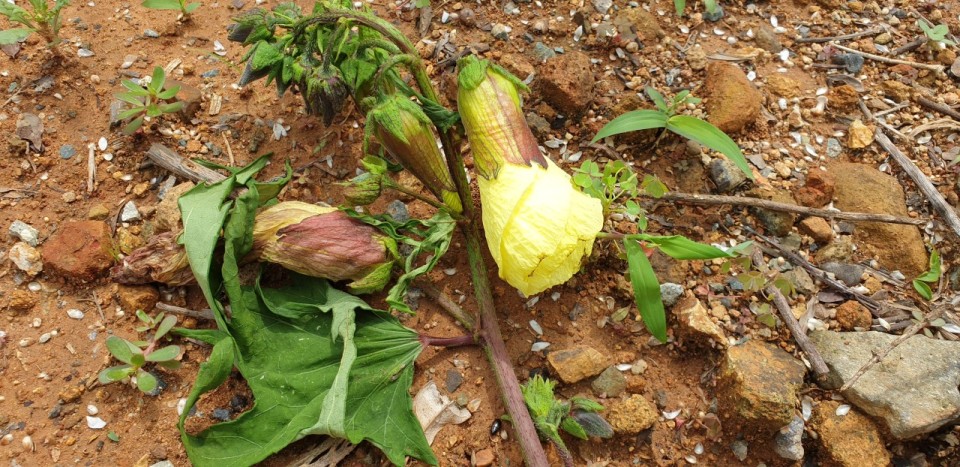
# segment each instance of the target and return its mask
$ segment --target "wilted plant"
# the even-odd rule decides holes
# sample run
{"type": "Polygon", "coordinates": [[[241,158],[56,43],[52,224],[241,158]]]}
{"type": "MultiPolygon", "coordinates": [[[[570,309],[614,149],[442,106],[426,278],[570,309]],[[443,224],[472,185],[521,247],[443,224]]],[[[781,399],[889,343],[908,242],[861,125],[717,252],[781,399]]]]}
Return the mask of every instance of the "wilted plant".
{"type": "Polygon", "coordinates": [[[606,124],[593,139],[593,143],[606,137],[628,132],[651,129],[661,129],[660,138],[664,135],[663,129],[694,141],[723,154],[745,173],[748,178],[753,179],[753,174],[738,145],[725,133],[710,123],[695,117],[677,113],[688,104],[698,104],[701,99],[693,97],[687,89],[680,92],[668,103],[660,92],[649,86],[644,90],[657,108],[631,111],[617,117],[606,124]]]}
{"type": "Polygon", "coordinates": [[[29,10],[16,5],[8,1],[0,1],[0,15],[6,16],[11,23],[17,23],[24,26],[0,31],[0,45],[14,44],[21,41],[34,32],[41,34],[51,48],[61,42],[59,35],[61,24],[60,14],[62,9],[69,4],[69,0],[55,0],[52,7],[44,0],[28,0],[29,10]]]}
{"type": "Polygon", "coordinates": [[[123,128],[123,132],[129,135],[134,133],[148,120],[165,114],[176,113],[183,107],[183,103],[176,100],[176,96],[181,86],[164,87],[166,80],[165,71],[160,67],[155,67],[150,81],[145,87],[132,80],[125,80],[121,83],[127,92],[114,94],[116,98],[132,106],[120,113],[117,118],[121,121],[130,120],[123,128]]]}
{"type": "Polygon", "coordinates": [[[141,5],[147,8],[161,10],[174,10],[179,11],[186,17],[191,13],[201,6],[200,2],[187,3],[187,0],[145,0],[141,5]]]}
{"type": "Polygon", "coordinates": [[[563,431],[580,439],[586,440],[591,436],[602,438],[611,438],[614,433],[608,422],[598,413],[605,408],[600,404],[587,398],[575,397],[568,402],[561,401],[554,396],[553,390],[555,382],[537,375],[525,382],[521,389],[525,403],[529,410],[540,437],[554,445],[567,466],[574,466],[573,459],[560,434],[563,431]]]}
{"type": "Polygon", "coordinates": [[[151,393],[157,388],[158,384],[157,378],[143,367],[151,363],[167,369],[178,369],[181,363],[176,359],[180,353],[180,346],[172,345],[160,347],[161,341],[177,322],[176,316],[160,313],[153,317],[149,316],[141,310],[137,310],[136,316],[144,324],[136,328],[139,333],[153,333],[145,340],[129,341],[117,336],[109,336],[106,341],[106,346],[112,356],[124,364],[106,368],[99,373],[99,381],[103,384],[129,380],[135,381],[137,388],[146,393],[151,393]]]}

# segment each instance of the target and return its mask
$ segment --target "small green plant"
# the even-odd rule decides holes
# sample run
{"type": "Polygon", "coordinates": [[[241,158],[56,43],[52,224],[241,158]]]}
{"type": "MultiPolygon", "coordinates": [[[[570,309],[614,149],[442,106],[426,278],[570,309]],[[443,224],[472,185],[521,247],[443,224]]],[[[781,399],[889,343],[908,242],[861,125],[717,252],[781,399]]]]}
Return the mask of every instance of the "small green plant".
{"type": "Polygon", "coordinates": [[[921,296],[927,300],[932,300],[933,296],[933,291],[930,284],[937,284],[941,278],[942,272],[940,255],[936,249],[932,249],[929,260],[929,266],[928,270],[913,280],[912,284],[914,288],[921,296]]]}
{"type": "MultiPolygon", "coordinates": [[[[715,14],[717,12],[718,4],[716,0],[704,0],[705,11],[711,14],[715,14]]],[[[686,0],[674,0],[674,5],[676,10],[677,16],[683,16],[686,6],[686,0]]]]}
{"type": "Polygon", "coordinates": [[[187,0],[145,0],[141,5],[147,8],[161,10],[174,10],[179,11],[186,17],[202,5],[200,2],[187,3],[187,0]]]}
{"type": "Polygon", "coordinates": [[[158,347],[161,341],[176,323],[177,319],[174,315],[165,315],[161,312],[157,316],[152,318],[139,309],[135,315],[145,325],[137,327],[137,331],[143,333],[153,331],[153,335],[144,341],[131,341],[115,336],[110,336],[106,341],[107,348],[112,356],[124,364],[106,368],[99,373],[99,380],[102,384],[106,384],[135,378],[137,387],[143,392],[150,393],[157,388],[158,382],[155,376],[144,369],[145,364],[152,363],[167,369],[178,369],[181,363],[175,359],[180,353],[180,346],[172,345],[158,347]]]}
{"type": "Polygon", "coordinates": [[[560,434],[561,430],[573,436],[585,440],[590,436],[609,438],[613,436],[613,429],[605,419],[598,413],[604,409],[602,405],[590,399],[575,397],[568,402],[564,402],[556,398],[553,391],[555,382],[537,375],[525,382],[521,389],[526,404],[538,433],[542,439],[553,444],[563,459],[566,466],[574,466],[572,457],[560,434]]]}
{"type": "Polygon", "coordinates": [[[593,143],[606,137],[628,132],[651,129],[664,129],[694,141],[723,154],[745,173],[748,178],[753,179],[753,175],[738,145],[725,133],[710,123],[695,117],[676,113],[688,104],[698,104],[701,99],[693,97],[687,90],[679,92],[668,104],[662,94],[652,87],[647,86],[645,91],[657,108],[631,111],[615,118],[606,124],[593,139],[593,143]]]}
{"type": "Polygon", "coordinates": [[[934,26],[932,26],[923,20],[918,20],[917,24],[926,36],[929,44],[935,49],[941,48],[941,44],[944,46],[956,46],[955,42],[947,37],[950,33],[948,26],[945,24],[941,24],[934,26]]]}
{"type": "Polygon", "coordinates": [[[628,265],[628,272],[638,310],[646,328],[661,342],[667,342],[666,313],[661,299],[660,285],[648,257],[657,249],[674,259],[683,260],[704,260],[720,258],[732,258],[748,246],[748,241],[728,251],[713,246],[701,244],[680,235],[659,236],[642,233],[648,228],[646,213],[636,199],[640,194],[660,199],[667,191],[667,187],[655,176],[645,175],[642,182],[627,164],[621,161],[610,162],[601,169],[595,162],[586,161],[574,172],[573,181],[584,193],[601,201],[605,215],[620,213],[637,222],[638,234],[602,233],[598,237],[622,241],[628,265]]]}
{"type": "Polygon", "coordinates": [[[155,118],[165,114],[178,112],[183,106],[182,102],[177,102],[175,98],[181,86],[175,86],[164,88],[166,78],[163,68],[156,66],[150,81],[145,87],[132,80],[125,80],[121,83],[127,92],[115,94],[116,98],[132,106],[119,114],[118,119],[123,120],[133,119],[122,129],[124,133],[129,135],[135,133],[147,119],[155,118]]]}
{"type": "Polygon", "coordinates": [[[6,16],[11,23],[15,23],[24,26],[0,31],[0,45],[14,44],[21,41],[34,32],[41,34],[51,47],[58,45],[61,41],[59,34],[61,23],[60,13],[63,8],[69,4],[69,0],[56,0],[52,7],[44,0],[29,0],[30,10],[25,9],[8,1],[0,1],[0,15],[6,16]]]}

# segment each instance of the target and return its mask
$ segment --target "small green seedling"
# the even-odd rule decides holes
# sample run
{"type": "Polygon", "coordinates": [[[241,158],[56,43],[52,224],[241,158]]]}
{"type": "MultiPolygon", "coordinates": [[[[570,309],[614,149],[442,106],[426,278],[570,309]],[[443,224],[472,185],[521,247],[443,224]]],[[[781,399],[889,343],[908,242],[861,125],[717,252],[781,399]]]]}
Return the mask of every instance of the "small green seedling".
{"type": "MultiPolygon", "coordinates": [[[[712,14],[716,14],[718,7],[718,2],[715,0],[704,0],[704,6],[706,12],[712,14]]],[[[676,10],[677,16],[682,17],[684,14],[686,6],[686,0],[674,0],[674,5],[676,10]]]]}
{"type": "Polygon", "coordinates": [[[107,348],[112,356],[124,364],[106,368],[99,373],[99,381],[104,384],[135,379],[136,385],[143,393],[150,393],[157,388],[158,382],[155,376],[144,369],[145,365],[152,363],[167,369],[178,369],[181,363],[176,359],[180,353],[180,346],[172,345],[159,347],[160,342],[173,327],[177,320],[176,316],[161,313],[152,318],[139,309],[136,314],[138,319],[145,325],[137,327],[137,331],[142,333],[154,331],[147,341],[129,341],[117,336],[110,336],[106,341],[107,348]]]}
{"type": "Polygon", "coordinates": [[[606,137],[628,132],[650,129],[665,129],[703,145],[726,156],[752,180],[754,178],[751,170],[737,143],[722,131],[710,123],[695,117],[676,113],[688,104],[698,104],[701,100],[694,97],[686,90],[680,92],[668,103],[660,92],[649,86],[644,90],[658,108],[631,111],[613,119],[602,128],[594,138],[593,143],[606,137]]]}
{"type": "Polygon", "coordinates": [[[51,47],[58,45],[61,41],[59,34],[61,23],[60,13],[63,8],[69,4],[69,0],[56,0],[52,7],[44,0],[29,0],[30,9],[28,10],[5,0],[0,2],[0,15],[6,16],[11,23],[18,23],[21,27],[0,31],[0,45],[14,44],[21,41],[34,32],[41,34],[51,47]]]}
{"type": "Polygon", "coordinates": [[[624,161],[614,161],[606,164],[601,171],[598,164],[592,161],[586,161],[573,173],[573,182],[585,193],[600,200],[603,206],[605,214],[620,212],[636,218],[638,223],[638,230],[646,230],[647,223],[645,212],[634,199],[641,194],[657,198],[662,197],[667,191],[667,187],[660,179],[653,175],[645,175],[641,182],[636,175],[624,161]]]}
{"type": "Polygon", "coordinates": [[[944,46],[956,46],[955,42],[947,37],[950,33],[948,26],[945,24],[940,24],[936,26],[931,26],[922,20],[918,20],[917,24],[924,33],[930,45],[937,49],[941,48],[941,44],[944,46]]]}
{"type": "Polygon", "coordinates": [[[161,10],[174,10],[179,11],[186,17],[191,13],[201,6],[200,2],[187,3],[187,0],[145,0],[141,5],[147,8],[161,10]]]}
{"type": "Polygon", "coordinates": [[[133,119],[124,127],[123,132],[129,135],[135,133],[143,124],[146,120],[166,114],[178,112],[183,106],[182,102],[177,102],[175,98],[181,86],[175,86],[164,89],[166,77],[163,68],[157,66],[154,71],[150,82],[144,87],[132,80],[125,80],[121,83],[128,92],[115,94],[116,98],[132,106],[119,114],[118,121],[133,119]]]}
{"type": "Polygon", "coordinates": [[[557,449],[566,464],[572,466],[572,457],[560,434],[561,430],[571,435],[584,440],[591,436],[602,438],[609,438],[613,436],[613,429],[605,419],[598,413],[604,409],[602,405],[590,399],[574,397],[568,403],[555,398],[553,390],[556,383],[537,374],[525,383],[521,388],[525,403],[541,439],[552,443],[557,449]]]}
{"type": "Polygon", "coordinates": [[[942,274],[941,261],[940,255],[936,249],[932,249],[929,261],[929,266],[928,270],[913,280],[912,284],[914,288],[921,296],[927,300],[932,300],[933,296],[933,291],[930,284],[937,284],[940,280],[942,274]]]}

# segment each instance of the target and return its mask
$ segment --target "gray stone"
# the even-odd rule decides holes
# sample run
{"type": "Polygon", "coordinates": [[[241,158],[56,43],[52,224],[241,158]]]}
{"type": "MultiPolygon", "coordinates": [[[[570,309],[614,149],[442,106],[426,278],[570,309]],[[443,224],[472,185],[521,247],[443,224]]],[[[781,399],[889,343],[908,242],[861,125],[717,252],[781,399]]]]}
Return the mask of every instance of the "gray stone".
{"type": "Polygon", "coordinates": [[[726,159],[716,158],[711,161],[708,166],[710,176],[717,188],[717,192],[724,193],[732,191],[745,182],[747,178],[743,171],[726,159]]]}
{"type": "Polygon", "coordinates": [[[66,144],[61,146],[59,150],[59,154],[62,159],[69,159],[73,157],[77,152],[75,148],[72,145],[66,144]]]}
{"type": "Polygon", "coordinates": [[[782,428],[775,438],[775,452],[781,457],[788,460],[797,461],[802,460],[804,456],[804,449],[802,443],[802,436],[804,432],[804,420],[800,417],[795,415],[790,424],[782,428]]]}
{"type": "Polygon", "coordinates": [[[124,59],[120,67],[122,69],[127,69],[131,67],[138,59],[138,55],[134,54],[129,54],[124,57],[124,59]]]}
{"type": "MultiPolygon", "coordinates": [[[[891,350],[885,358],[862,375],[853,386],[841,393],[846,399],[868,414],[883,420],[892,435],[898,439],[906,439],[929,433],[960,418],[960,343],[930,339],[921,335],[916,335],[907,339],[891,350]]],[[[888,347],[898,336],[873,331],[841,333],[830,331],[819,331],[811,334],[811,339],[828,365],[830,373],[823,386],[830,389],[839,388],[878,352],[888,347]]]]}
{"type": "Polygon", "coordinates": [[[793,284],[797,291],[804,294],[808,294],[816,292],[818,290],[811,276],[803,268],[796,268],[783,273],[783,277],[793,284]]]}
{"type": "Polygon", "coordinates": [[[19,138],[30,143],[31,148],[39,152],[43,150],[42,138],[44,131],[44,125],[42,121],[37,115],[30,113],[21,114],[16,123],[16,133],[19,138]]]}
{"type": "Polygon", "coordinates": [[[858,285],[862,282],[862,278],[865,268],[862,266],[855,264],[836,262],[829,262],[821,265],[821,269],[829,273],[833,273],[836,278],[848,286],[853,287],[858,285]]]}
{"type": "Polygon", "coordinates": [[[492,26],[491,33],[494,38],[505,41],[509,40],[510,27],[501,23],[497,23],[492,26]]]}
{"type": "Polygon", "coordinates": [[[842,146],[839,140],[835,138],[828,138],[827,140],[826,151],[827,155],[832,158],[836,158],[840,156],[842,152],[842,146]]]}
{"type": "Polygon", "coordinates": [[[547,60],[556,56],[556,52],[552,49],[541,42],[536,42],[533,47],[532,53],[539,63],[547,60]]]}
{"type": "Polygon", "coordinates": [[[596,11],[602,14],[606,14],[610,9],[613,5],[613,0],[593,0],[592,2],[594,7],[596,11]]]}
{"type": "Polygon", "coordinates": [[[25,242],[31,246],[36,247],[39,243],[39,233],[37,229],[19,220],[15,220],[9,227],[9,234],[20,239],[21,241],[25,242]]]}
{"type": "Polygon", "coordinates": [[[132,200],[126,203],[123,208],[121,212],[120,218],[122,222],[129,222],[141,219],[140,213],[135,204],[132,200]]]}
{"type": "Polygon", "coordinates": [[[592,382],[591,387],[598,397],[617,397],[626,390],[627,382],[625,376],[618,370],[614,366],[610,366],[605,370],[592,382]]]}
{"type": "Polygon", "coordinates": [[[724,16],[724,12],[723,7],[717,4],[713,12],[709,11],[704,11],[703,16],[704,20],[711,22],[716,22],[721,20],[724,16]]]}
{"type": "Polygon", "coordinates": [[[756,30],[755,41],[758,47],[774,54],[779,53],[783,48],[778,36],[772,28],[763,22],[756,30]]]}
{"type": "Polygon", "coordinates": [[[463,381],[463,377],[457,370],[453,369],[449,369],[446,374],[445,385],[448,392],[453,393],[459,388],[463,381]]]}
{"type": "Polygon", "coordinates": [[[678,284],[668,282],[660,285],[660,292],[663,305],[668,307],[675,305],[682,294],[683,294],[684,290],[682,286],[678,284]]]}
{"type": "Polygon", "coordinates": [[[156,31],[151,29],[148,29],[144,30],[143,35],[148,38],[159,38],[160,34],[156,31]]]}
{"type": "Polygon", "coordinates": [[[410,219],[410,215],[406,204],[399,200],[395,200],[387,205],[386,210],[386,214],[390,215],[394,219],[398,222],[402,223],[406,222],[410,219]]]}
{"type": "Polygon", "coordinates": [[[743,440],[735,440],[731,445],[731,449],[735,457],[742,462],[746,460],[748,453],[748,444],[743,440]]]}

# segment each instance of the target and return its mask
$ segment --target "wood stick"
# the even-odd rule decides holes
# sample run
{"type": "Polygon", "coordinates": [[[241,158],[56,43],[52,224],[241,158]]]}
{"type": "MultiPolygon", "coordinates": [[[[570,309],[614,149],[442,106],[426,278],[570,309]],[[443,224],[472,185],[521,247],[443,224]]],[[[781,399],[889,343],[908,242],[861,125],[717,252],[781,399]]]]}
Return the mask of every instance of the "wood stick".
{"type": "Polygon", "coordinates": [[[795,38],[795,42],[800,43],[824,43],[834,41],[849,40],[867,36],[876,35],[881,33],[885,30],[882,27],[869,30],[837,36],[807,38],[799,37],[795,38]]]}
{"type": "Polygon", "coordinates": [[[231,145],[225,133],[221,133],[221,135],[225,144],[228,156],[229,162],[231,166],[235,166],[235,160],[231,145]]]}
{"type": "MultiPolygon", "coordinates": [[[[908,157],[902,153],[899,149],[879,127],[875,134],[875,139],[892,157],[910,177],[925,196],[937,212],[941,214],[948,227],[952,230],[954,234],[960,237],[960,218],[932,183],[908,157]]],[[[862,111],[869,120],[876,121],[871,112],[861,100],[859,104],[862,111]]]]}
{"type": "MultiPolygon", "coordinates": [[[[818,380],[823,381],[829,373],[828,367],[817,349],[811,342],[795,317],[785,296],[775,285],[771,284],[765,288],[766,295],[773,298],[773,302],[778,311],[780,316],[793,336],[797,344],[806,355],[809,360],[811,367],[816,374],[818,380]]],[[[760,249],[756,247],[752,255],[753,262],[765,276],[769,272],[760,249]]]]}
{"type": "Polygon", "coordinates": [[[158,310],[183,316],[212,321],[215,319],[212,311],[208,309],[198,311],[185,308],[161,302],[157,302],[155,306],[158,310]]]}
{"type": "Polygon", "coordinates": [[[914,225],[923,225],[929,220],[920,218],[916,219],[907,217],[882,214],[837,211],[818,208],[811,208],[803,206],[766,200],[757,198],[733,196],[695,194],[677,192],[668,192],[659,200],[665,200],[691,204],[747,206],[783,212],[788,212],[817,217],[867,222],[877,222],[914,225]]]}
{"type": "Polygon", "coordinates": [[[87,193],[93,193],[95,186],[95,174],[96,170],[95,153],[95,145],[91,143],[92,144],[88,144],[88,156],[87,167],[88,171],[87,184],[87,193]]]}
{"type": "Polygon", "coordinates": [[[911,66],[915,68],[925,69],[939,72],[943,72],[945,68],[943,65],[934,65],[891,58],[873,54],[854,49],[836,44],[832,44],[832,46],[847,52],[859,54],[866,58],[869,58],[875,61],[892,64],[901,64],[911,66]]]}
{"type": "Polygon", "coordinates": [[[181,177],[197,182],[206,182],[211,183],[223,180],[225,176],[215,171],[199,165],[182,157],[174,151],[161,144],[155,143],[149,148],[146,154],[155,164],[181,177]]]}
{"type": "Polygon", "coordinates": [[[842,393],[851,388],[868,370],[881,361],[896,347],[906,340],[915,335],[928,325],[932,321],[941,316],[943,312],[943,308],[937,308],[924,316],[924,319],[915,323],[906,330],[899,336],[888,344],[888,346],[879,352],[874,352],[874,356],[865,364],[857,370],[857,371],[848,381],[843,384],[839,390],[842,393]]]}
{"type": "Polygon", "coordinates": [[[960,112],[957,111],[943,104],[941,104],[921,96],[918,96],[917,101],[921,106],[948,116],[960,122],[960,112]]]}
{"type": "Polygon", "coordinates": [[[890,55],[897,56],[917,49],[921,46],[926,42],[925,36],[919,36],[912,41],[892,51],[890,55]]]}
{"type": "Polygon", "coordinates": [[[413,286],[419,288],[429,297],[454,318],[467,330],[472,332],[477,327],[473,316],[466,312],[444,292],[432,283],[428,282],[422,278],[418,278],[413,282],[413,286]]]}
{"type": "Polygon", "coordinates": [[[873,316],[879,318],[882,307],[880,303],[873,299],[853,290],[841,282],[832,278],[824,271],[818,268],[799,255],[787,249],[774,240],[759,233],[748,226],[743,226],[749,233],[775,249],[788,261],[795,265],[802,267],[814,278],[820,281],[833,289],[858,301],[870,310],[873,316]]]}

